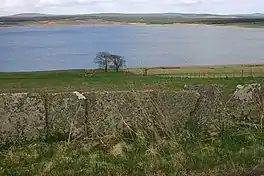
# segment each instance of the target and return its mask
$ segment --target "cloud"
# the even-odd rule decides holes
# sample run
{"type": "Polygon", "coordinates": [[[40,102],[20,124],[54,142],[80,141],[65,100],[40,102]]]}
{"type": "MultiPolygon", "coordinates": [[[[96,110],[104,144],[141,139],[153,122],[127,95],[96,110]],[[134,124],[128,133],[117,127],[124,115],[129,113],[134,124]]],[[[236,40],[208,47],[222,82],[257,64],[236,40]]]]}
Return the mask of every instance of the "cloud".
{"type": "Polygon", "coordinates": [[[201,0],[185,0],[181,2],[181,4],[190,5],[201,3],[204,1],[201,0]]]}
{"type": "Polygon", "coordinates": [[[131,13],[136,12],[140,13],[144,12],[148,13],[153,12],[183,12],[206,13],[245,13],[264,12],[264,0],[161,0],[163,1],[157,0],[0,0],[0,15],[28,12],[53,13],[58,14],[84,13],[103,12],[124,12],[131,13]]]}

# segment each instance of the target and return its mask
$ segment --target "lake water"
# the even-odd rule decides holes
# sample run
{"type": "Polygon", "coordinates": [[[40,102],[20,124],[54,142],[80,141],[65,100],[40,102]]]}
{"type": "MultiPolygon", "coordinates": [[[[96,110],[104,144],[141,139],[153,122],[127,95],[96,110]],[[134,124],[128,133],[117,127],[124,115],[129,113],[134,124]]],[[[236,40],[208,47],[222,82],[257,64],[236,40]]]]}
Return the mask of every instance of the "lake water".
{"type": "Polygon", "coordinates": [[[127,67],[156,66],[171,66],[194,65],[228,64],[245,63],[264,63],[264,29],[251,29],[232,27],[194,26],[71,26],[67,27],[22,27],[0,28],[0,72],[19,71],[53,70],[62,69],[94,68],[97,66],[92,62],[97,52],[105,51],[124,56],[127,61],[127,67]]]}

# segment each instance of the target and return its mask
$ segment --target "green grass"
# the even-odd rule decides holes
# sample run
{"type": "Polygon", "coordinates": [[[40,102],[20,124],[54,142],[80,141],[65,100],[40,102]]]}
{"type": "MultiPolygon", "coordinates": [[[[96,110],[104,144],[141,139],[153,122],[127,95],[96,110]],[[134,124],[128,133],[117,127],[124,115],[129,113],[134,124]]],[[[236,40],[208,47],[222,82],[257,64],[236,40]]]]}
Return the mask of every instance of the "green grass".
{"type": "MultiPolygon", "coordinates": [[[[201,77],[205,78],[212,77],[234,77],[259,76],[263,76],[264,74],[264,65],[262,64],[247,64],[249,65],[243,64],[245,65],[239,64],[233,64],[231,65],[215,65],[199,66],[195,66],[173,67],[156,67],[148,68],[148,75],[160,75],[175,76],[182,77],[190,75],[194,77],[201,77]]],[[[143,74],[143,73],[146,68],[131,68],[127,70],[133,73],[139,74],[143,74]]]]}
{"type": "MultiPolygon", "coordinates": [[[[182,122],[165,136],[155,128],[147,134],[141,129],[135,129],[127,133],[116,133],[114,136],[89,139],[67,143],[66,141],[53,141],[43,142],[37,141],[34,143],[11,146],[6,146],[0,149],[0,175],[75,175],[140,175],[144,176],[161,175],[202,175],[200,176],[223,175],[228,174],[233,176],[244,175],[252,171],[254,167],[260,164],[264,156],[264,133],[263,129],[253,129],[236,125],[228,125],[219,123],[211,125],[205,124],[197,119],[183,119],[182,122]]],[[[185,84],[219,84],[224,86],[225,92],[230,94],[234,91],[237,84],[254,83],[252,82],[264,83],[264,79],[260,77],[201,78],[162,77],[155,75],[151,75],[145,76],[128,72],[122,72],[116,73],[112,71],[107,73],[100,71],[95,71],[87,75],[85,70],[69,70],[67,71],[29,72],[25,73],[0,73],[0,82],[1,92],[39,91],[44,90],[51,92],[71,91],[76,90],[80,91],[117,90],[129,90],[133,89],[142,90],[148,89],[165,90],[177,90],[182,89],[185,84]]]]}
{"type": "Polygon", "coordinates": [[[129,90],[133,89],[142,90],[150,89],[157,90],[178,90],[182,89],[185,84],[220,84],[224,86],[226,90],[232,92],[235,88],[237,84],[241,84],[257,82],[263,83],[264,81],[262,77],[251,77],[209,78],[191,78],[169,77],[162,77],[154,75],[150,75],[146,76],[126,72],[122,72],[116,73],[112,71],[107,73],[100,71],[96,71],[88,75],[84,74],[87,72],[84,70],[70,70],[66,71],[52,71],[36,72],[14,73],[0,73],[0,92],[11,92],[44,91],[53,92],[76,91],[89,91],[112,90],[129,90]]]}
{"type": "Polygon", "coordinates": [[[21,176],[40,175],[111,175],[115,176],[132,175],[152,176],[169,175],[199,175],[204,176],[223,175],[227,174],[234,176],[241,176],[253,171],[254,167],[260,164],[264,156],[264,131],[261,129],[243,129],[218,125],[218,130],[213,132],[199,121],[192,120],[186,122],[176,130],[176,132],[168,138],[151,138],[152,135],[130,135],[124,134],[117,136],[113,139],[107,141],[95,139],[76,141],[69,143],[62,141],[58,142],[44,143],[37,142],[26,145],[18,145],[5,149],[0,149],[0,175],[19,175],[21,176]]]}

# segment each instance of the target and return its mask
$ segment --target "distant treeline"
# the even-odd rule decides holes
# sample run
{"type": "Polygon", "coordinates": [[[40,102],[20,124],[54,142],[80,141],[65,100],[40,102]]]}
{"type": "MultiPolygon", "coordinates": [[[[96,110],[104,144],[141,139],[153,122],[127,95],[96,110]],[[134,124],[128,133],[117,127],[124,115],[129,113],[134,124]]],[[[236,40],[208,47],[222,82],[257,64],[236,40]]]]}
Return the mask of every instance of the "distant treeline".
{"type": "Polygon", "coordinates": [[[264,24],[264,18],[218,18],[191,18],[171,17],[164,17],[160,16],[152,17],[121,17],[117,16],[119,17],[102,17],[102,19],[110,21],[127,22],[142,22],[152,24],[163,24],[182,23],[192,23],[211,24],[237,24],[237,23],[241,24],[241,23],[245,24],[249,24],[260,23],[264,24]]]}
{"type": "Polygon", "coordinates": [[[84,20],[93,19],[97,19],[96,17],[90,16],[41,16],[37,17],[0,17],[0,24],[5,25],[13,25],[26,24],[39,22],[48,21],[65,20],[84,20]]]}
{"type": "Polygon", "coordinates": [[[207,24],[224,24],[241,23],[264,23],[264,18],[229,18],[225,19],[221,18],[216,18],[214,19],[206,19],[194,20],[194,22],[199,22],[207,24]]]}

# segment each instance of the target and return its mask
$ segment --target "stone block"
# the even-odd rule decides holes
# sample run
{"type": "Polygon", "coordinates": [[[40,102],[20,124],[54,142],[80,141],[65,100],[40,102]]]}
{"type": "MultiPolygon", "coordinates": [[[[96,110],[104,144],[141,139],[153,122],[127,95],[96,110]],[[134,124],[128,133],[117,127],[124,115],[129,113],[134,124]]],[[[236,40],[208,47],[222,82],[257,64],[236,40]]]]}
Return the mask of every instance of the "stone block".
{"type": "Polygon", "coordinates": [[[183,90],[190,90],[198,92],[200,96],[197,102],[195,110],[192,112],[191,116],[200,118],[201,119],[206,123],[216,123],[215,120],[219,120],[222,116],[221,112],[223,108],[223,86],[217,85],[211,85],[202,84],[198,85],[186,85],[183,90]]]}
{"type": "Polygon", "coordinates": [[[78,138],[79,138],[86,135],[86,128],[85,105],[85,100],[83,99],[79,99],[80,97],[74,93],[55,93],[50,95],[49,94],[48,102],[49,100],[48,113],[48,129],[49,137],[52,137],[59,138],[63,140],[67,140],[70,133],[71,139],[78,138]]]}
{"type": "Polygon", "coordinates": [[[195,91],[180,91],[176,92],[154,92],[152,96],[153,102],[157,110],[158,108],[159,110],[159,114],[163,114],[162,115],[164,121],[164,117],[170,123],[175,123],[180,120],[189,118],[192,112],[195,111],[197,103],[200,97],[199,93],[195,91]]]}
{"type": "Polygon", "coordinates": [[[261,86],[260,84],[247,84],[249,85],[240,86],[242,85],[237,86],[237,89],[231,98],[226,104],[225,110],[227,115],[229,119],[236,123],[250,125],[259,125],[261,124],[261,120],[264,115],[264,90],[261,86]]]}
{"type": "Polygon", "coordinates": [[[137,128],[138,122],[140,120],[143,124],[144,117],[143,110],[143,106],[140,104],[143,98],[144,97],[148,97],[149,92],[144,92],[136,93],[129,91],[110,91],[108,92],[100,92],[86,93],[85,96],[87,97],[88,105],[88,127],[92,136],[105,135],[110,135],[121,132],[127,128],[137,128]],[[137,94],[140,96],[138,100],[137,94]]]}
{"type": "Polygon", "coordinates": [[[1,94],[0,97],[0,144],[4,145],[10,142],[13,143],[17,143],[25,141],[29,141],[39,139],[44,139],[46,135],[46,131],[45,124],[46,124],[45,117],[45,108],[43,98],[39,94],[35,93],[14,93],[12,94],[1,94]]]}

